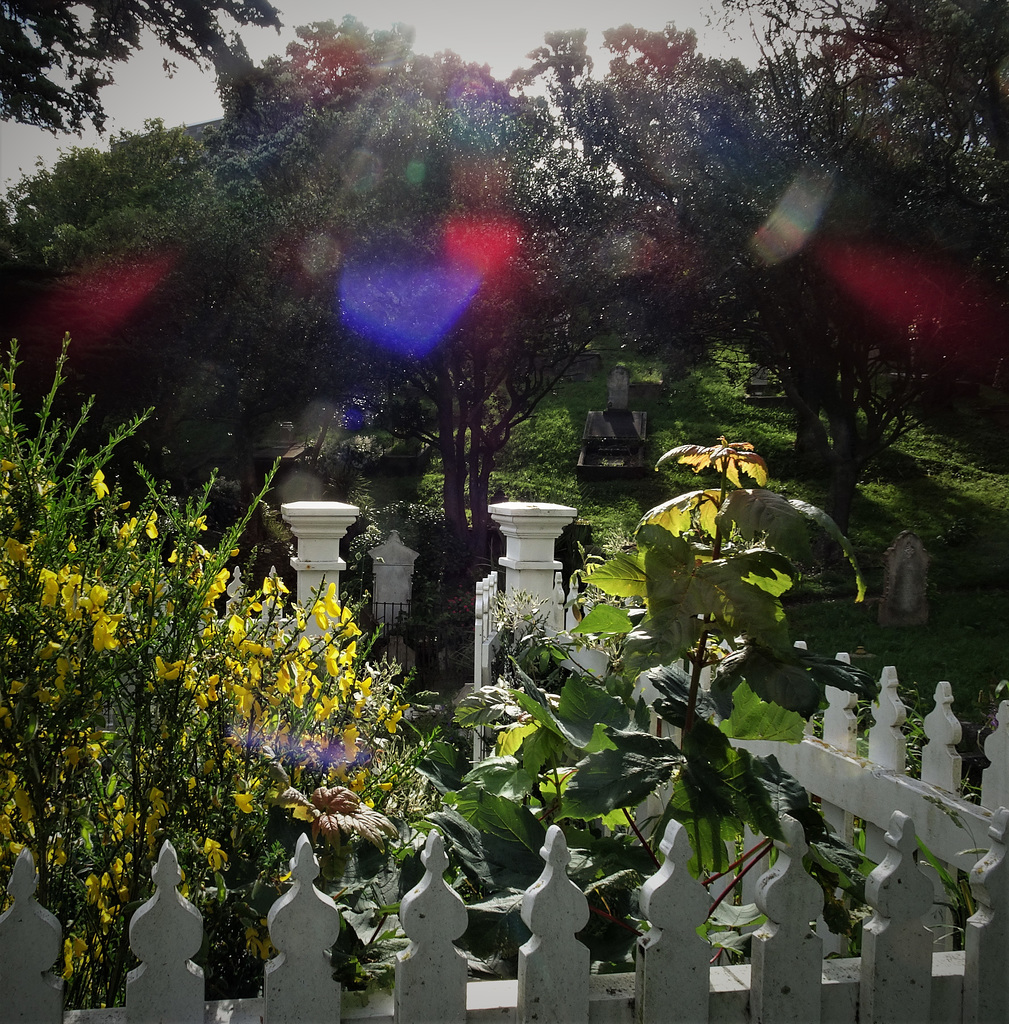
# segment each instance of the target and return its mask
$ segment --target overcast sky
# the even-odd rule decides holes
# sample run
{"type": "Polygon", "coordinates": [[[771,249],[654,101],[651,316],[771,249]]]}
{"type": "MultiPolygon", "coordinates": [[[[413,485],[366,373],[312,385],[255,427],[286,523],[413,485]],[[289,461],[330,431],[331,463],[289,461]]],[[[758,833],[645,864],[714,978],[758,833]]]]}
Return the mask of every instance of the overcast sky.
{"type": "MultiPolygon", "coordinates": [[[[753,47],[744,28],[733,39],[713,24],[715,13],[710,0],[500,0],[329,0],[274,0],[284,25],[279,35],[275,30],[245,28],[240,31],[250,53],[257,62],[274,53],[283,53],[297,26],[352,14],[372,29],[387,29],[399,21],[415,28],[414,52],[429,54],[451,49],[466,60],[489,64],[494,74],[502,79],[524,63],[525,54],[542,43],[544,32],[561,29],[586,28],[598,75],[605,71],[606,57],[601,48],[603,30],[628,23],[656,31],[672,20],[678,29],[693,28],[698,34],[701,52],[712,57],[735,53],[750,64],[753,47]]],[[[107,147],[109,135],[120,130],[140,130],[145,118],[160,117],[167,125],[194,124],[221,116],[212,75],[181,59],[176,75],[168,80],[161,66],[168,53],[152,44],[115,69],[115,83],[101,92],[107,115],[106,133],[54,137],[47,132],[8,122],[0,123],[0,183],[5,189],[24,172],[32,172],[39,157],[50,167],[61,149],[76,145],[107,147]]]]}

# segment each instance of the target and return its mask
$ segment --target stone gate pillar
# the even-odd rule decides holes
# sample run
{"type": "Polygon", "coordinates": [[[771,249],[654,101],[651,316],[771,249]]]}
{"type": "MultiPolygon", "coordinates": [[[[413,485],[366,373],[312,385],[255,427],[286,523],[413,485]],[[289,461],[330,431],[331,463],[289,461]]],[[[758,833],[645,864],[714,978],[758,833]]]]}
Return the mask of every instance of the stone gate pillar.
{"type": "Polygon", "coordinates": [[[489,505],[488,510],[506,539],[506,551],[499,564],[506,570],[505,592],[524,591],[543,603],[553,601],[555,587],[555,573],[562,569],[562,563],[554,558],[555,541],[561,534],[565,526],[574,521],[577,515],[576,509],[562,505],[546,503],[505,502],[489,505]]]}
{"type": "Polygon", "coordinates": [[[308,608],[312,602],[312,594],[325,584],[335,583],[338,596],[340,588],[340,572],[346,568],[346,563],[340,556],[340,542],[359,515],[359,507],[336,502],[299,501],[282,504],[281,512],[298,541],[298,554],[291,558],[291,564],[298,574],[297,597],[299,603],[308,608]]]}

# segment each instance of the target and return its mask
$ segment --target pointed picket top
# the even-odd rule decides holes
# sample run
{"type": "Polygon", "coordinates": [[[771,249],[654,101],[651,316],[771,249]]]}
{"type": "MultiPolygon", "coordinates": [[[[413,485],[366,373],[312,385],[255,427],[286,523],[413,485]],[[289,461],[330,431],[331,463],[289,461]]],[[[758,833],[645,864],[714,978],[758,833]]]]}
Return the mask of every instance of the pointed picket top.
{"type": "Polygon", "coordinates": [[[865,886],[866,902],[874,908],[874,914],[863,926],[862,969],[860,991],[860,1020],[866,1024],[888,1024],[895,1020],[929,1020],[931,994],[932,936],[923,923],[923,916],[930,911],[933,900],[933,883],[919,870],[916,860],[918,848],[914,823],[905,813],[894,811],[884,838],[888,848],[884,859],[870,874],[865,886]]]}
{"type": "MultiPolygon", "coordinates": [[[[823,741],[846,753],[853,753],[857,748],[858,722],[857,717],[858,694],[831,686],[825,686],[825,694],[828,704],[823,717],[823,741]]],[[[838,652],[835,657],[836,661],[850,665],[850,655],[846,652],[838,652]]]]}
{"type": "Polygon", "coordinates": [[[903,773],[906,767],[906,740],[900,728],[906,720],[906,709],[898,694],[898,679],[895,667],[886,665],[881,675],[879,697],[873,709],[874,724],[869,731],[869,760],[881,766],[903,773]]]}
{"type": "Polygon", "coordinates": [[[300,1024],[305,1021],[340,1021],[341,985],[333,980],[329,951],[340,935],[340,913],[333,900],[314,886],[321,869],[307,835],[300,834],[290,866],[293,883],[288,891],[276,900],[268,912],[267,923],[271,940],[280,953],[264,967],[264,997],[267,1021],[271,1024],[300,1024]]]}
{"type": "Polygon", "coordinates": [[[243,580],[240,567],[236,566],[232,572],[232,579],[225,589],[228,596],[225,611],[226,616],[235,613],[240,605],[245,593],[245,584],[243,580]]]}
{"type": "Polygon", "coordinates": [[[1002,700],[997,711],[997,724],[994,731],[984,739],[983,750],[991,765],[983,771],[981,801],[983,806],[993,810],[1001,806],[1009,806],[1009,700],[1002,700]]]}
{"type": "Polygon", "coordinates": [[[421,859],[425,869],[424,878],[401,900],[400,917],[404,932],[411,941],[409,948],[397,955],[395,991],[395,1020],[415,1024],[466,1024],[467,964],[464,954],[452,942],[465,931],[468,921],[466,908],[458,894],[444,882],[444,873],[449,864],[442,835],[434,830],[429,833],[421,859]]]}
{"type": "Polygon", "coordinates": [[[923,721],[927,741],[922,751],[921,780],[950,792],[958,792],[961,779],[962,760],[956,750],[956,745],[962,739],[962,728],[952,710],[953,696],[951,684],[946,680],[937,684],[934,696],[935,706],[923,721]]]}
{"type": "Polygon", "coordinates": [[[589,913],[587,900],[579,888],[567,878],[566,870],[570,857],[563,833],[557,825],[550,825],[540,854],[546,865],[538,880],[526,891],[521,908],[521,918],[532,931],[532,937],[520,948],[518,971],[518,1023],[525,1024],[536,1021],[545,1024],[582,1024],[588,1020],[589,1004],[589,951],[574,935],[587,924],[589,913]]]}
{"type": "Polygon", "coordinates": [[[988,832],[991,843],[989,851],[975,864],[970,873],[970,886],[978,908],[966,923],[965,938],[964,1003],[963,1024],[985,1024],[989,1021],[1004,1021],[1009,1019],[1009,989],[1005,982],[1005,957],[1009,942],[1009,880],[1006,876],[1006,833],[1009,822],[1009,809],[1003,806],[995,812],[988,832]]]}
{"type": "Polygon", "coordinates": [[[640,892],[641,911],[651,927],[638,941],[635,1024],[704,1024],[708,1019],[710,946],[698,936],[696,929],[707,917],[711,899],[705,887],[691,875],[688,866],[693,854],[687,831],[679,822],[672,821],[667,826],[659,848],[665,859],[662,865],[642,886],[640,892]]]}
{"type": "Polygon", "coordinates": [[[166,839],[151,873],[155,886],[155,894],[137,910],[130,921],[129,936],[131,949],[142,963],[127,976],[126,995],[126,1020],[132,1024],[145,1024],[167,1020],[179,1021],[200,1020],[204,1007],[204,978],[202,970],[189,959],[198,953],[203,939],[202,918],[196,908],[177,891],[182,876],[174,846],[166,839]]]}
{"type": "Polygon", "coordinates": [[[822,896],[819,884],[806,873],[801,860],[808,849],[801,822],[784,814],[780,819],[784,840],[775,840],[778,857],[773,867],[760,878],[756,891],[756,904],[769,920],[753,934],[751,953],[751,1003],[754,1021],[776,1024],[818,1024],[821,1014],[822,941],[810,927],[822,909],[822,896]]]}
{"type": "Polygon", "coordinates": [[[0,917],[0,1021],[30,1024],[58,1024],[62,1019],[62,979],[50,971],[61,950],[61,932],[58,920],[35,900],[38,878],[32,853],[26,846],[18,856],[6,889],[15,902],[0,917]]]}

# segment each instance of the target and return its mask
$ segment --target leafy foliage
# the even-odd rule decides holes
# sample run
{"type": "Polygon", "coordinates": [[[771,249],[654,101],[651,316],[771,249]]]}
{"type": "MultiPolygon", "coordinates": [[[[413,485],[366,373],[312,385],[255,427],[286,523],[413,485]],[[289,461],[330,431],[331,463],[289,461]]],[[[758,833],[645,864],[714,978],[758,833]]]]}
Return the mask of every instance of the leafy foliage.
{"type": "Polygon", "coordinates": [[[365,664],[368,645],[331,586],[306,610],[289,602],[283,582],[269,576],[258,589],[229,587],[240,521],[212,549],[203,546],[208,488],[184,506],[151,481],[145,499],[132,507],[111,477],[110,455],[135,426],[121,428],[94,454],[78,449],[77,437],[84,418],[64,424],[51,415],[63,362],[33,431],[22,422],[13,353],[0,380],[0,676],[0,864],[9,870],[22,847],[31,847],[39,872],[39,899],[57,913],[66,930],[62,966],[71,1005],[110,1004],[120,998],[129,965],[128,916],[151,892],[151,868],[164,839],[171,839],[186,873],[185,893],[200,907],[210,937],[205,969],[215,988],[245,992],[272,949],[263,924],[298,833],[313,825],[327,875],[338,876],[357,842],[379,845],[395,830],[385,812],[395,805],[394,783],[409,774],[412,755],[395,747],[404,709],[390,670],[365,664]],[[309,618],[317,631],[305,636],[309,618]]]}

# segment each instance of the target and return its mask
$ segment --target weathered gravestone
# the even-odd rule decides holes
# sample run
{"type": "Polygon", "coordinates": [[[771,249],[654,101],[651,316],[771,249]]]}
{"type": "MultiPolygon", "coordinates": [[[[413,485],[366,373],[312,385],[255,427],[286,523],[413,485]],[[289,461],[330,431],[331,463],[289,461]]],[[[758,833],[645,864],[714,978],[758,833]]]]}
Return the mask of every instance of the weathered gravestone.
{"type": "Polygon", "coordinates": [[[879,607],[878,622],[883,626],[913,626],[926,624],[928,619],[928,606],[926,593],[927,573],[930,558],[920,538],[911,531],[902,531],[884,555],[884,591],[879,607]]]}
{"type": "Polygon", "coordinates": [[[608,408],[614,410],[624,410],[628,409],[630,376],[626,367],[618,365],[611,370],[607,378],[608,400],[608,408]]]}
{"type": "Polygon", "coordinates": [[[394,623],[402,614],[408,614],[412,598],[412,576],[418,553],[403,544],[397,531],[393,530],[386,542],[368,551],[373,561],[374,584],[373,595],[373,609],[377,622],[394,623]]]}

